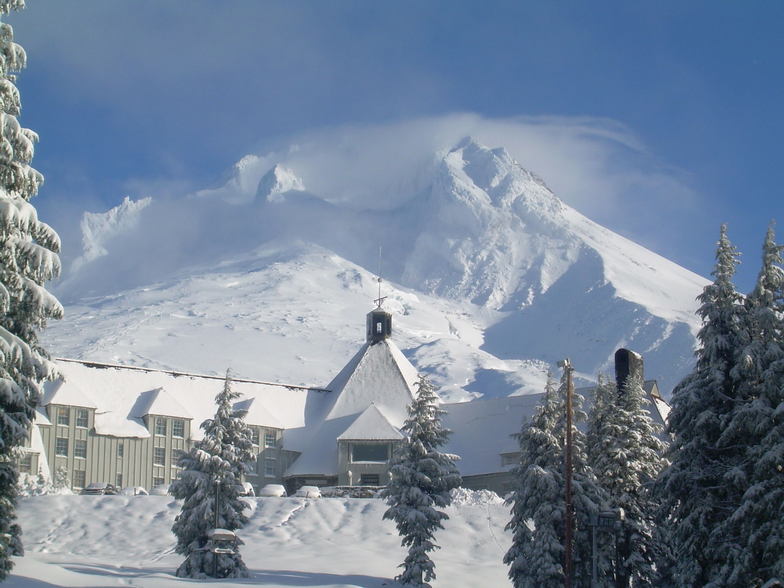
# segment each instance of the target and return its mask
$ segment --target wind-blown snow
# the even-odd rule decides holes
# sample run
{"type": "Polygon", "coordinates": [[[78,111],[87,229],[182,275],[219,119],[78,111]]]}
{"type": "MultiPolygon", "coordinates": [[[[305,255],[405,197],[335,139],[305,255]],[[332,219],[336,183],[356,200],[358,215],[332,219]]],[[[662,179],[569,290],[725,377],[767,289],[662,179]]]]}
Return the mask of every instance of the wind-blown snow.
{"type": "Polygon", "coordinates": [[[47,346],[57,355],[220,374],[229,366],[244,377],[306,385],[324,385],[355,352],[362,340],[364,315],[377,297],[373,275],[379,272],[379,243],[387,307],[394,315],[394,339],[416,368],[431,375],[447,401],[541,391],[547,366],[568,355],[580,373],[591,375],[612,369],[613,352],[622,345],[645,355],[647,377],[657,378],[665,395],[691,365],[697,327],[695,298],[708,281],[594,223],[559,200],[539,177],[521,167],[503,148],[488,149],[468,137],[399,183],[413,190],[385,204],[311,193],[306,188],[320,183],[296,168],[296,157],[276,162],[269,156],[248,156],[238,163],[226,185],[180,201],[154,201],[141,212],[134,228],[100,239],[107,254],[85,263],[67,275],[56,293],[67,303],[67,319],[47,332],[47,346]]]}
{"type": "Polygon", "coordinates": [[[148,197],[133,201],[126,195],[121,204],[103,213],[96,213],[84,212],[81,223],[83,254],[73,262],[72,272],[76,271],[83,265],[108,254],[106,247],[107,241],[116,236],[127,232],[134,228],[140,212],[152,202],[152,198],[148,197]]]}

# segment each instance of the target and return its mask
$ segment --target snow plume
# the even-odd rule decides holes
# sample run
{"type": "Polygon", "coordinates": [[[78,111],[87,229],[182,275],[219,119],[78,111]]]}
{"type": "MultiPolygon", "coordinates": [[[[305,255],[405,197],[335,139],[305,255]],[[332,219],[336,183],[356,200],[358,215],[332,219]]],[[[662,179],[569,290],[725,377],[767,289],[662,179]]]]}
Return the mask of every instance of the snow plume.
{"type": "MultiPolygon", "coordinates": [[[[60,288],[60,296],[69,297],[78,280],[81,292],[102,291],[102,283],[122,269],[122,283],[131,287],[170,273],[186,260],[192,264],[212,263],[219,248],[221,255],[242,250],[248,245],[248,233],[255,235],[254,246],[269,238],[310,238],[314,232],[324,237],[316,240],[342,254],[378,242],[378,238],[347,227],[370,221],[388,224],[389,216],[368,219],[367,213],[389,213],[407,205],[412,209],[423,199],[445,154],[468,136],[483,145],[505,148],[511,158],[544,179],[559,197],[599,223],[626,234],[641,236],[644,244],[666,239],[670,223],[657,222],[695,201],[693,193],[676,172],[661,168],[629,130],[613,121],[593,119],[539,118],[488,119],[468,113],[374,125],[338,127],[296,135],[264,149],[264,155],[247,155],[235,164],[223,186],[201,190],[182,198],[158,198],[152,208],[149,199],[127,200],[103,215],[87,213],[82,220],[84,252],[73,262],[70,273],[85,272],[72,286],[60,288]],[[144,208],[156,209],[154,213],[145,212],[145,222],[136,227],[135,220],[144,208]],[[263,201],[287,205],[262,210],[263,201]],[[242,206],[255,201],[259,208],[249,211],[242,206]],[[154,243],[158,249],[152,257],[148,243],[154,243]],[[84,265],[104,266],[99,273],[84,265]]],[[[397,234],[398,242],[417,235],[397,234]]],[[[353,259],[362,264],[371,260],[353,259]]]]}
{"type": "Polygon", "coordinates": [[[505,147],[518,162],[547,180],[548,185],[566,202],[602,224],[626,227],[627,233],[643,226],[628,227],[626,213],[617,211],[639,205],[659,218],[666,218],[665,214],[696,205],[696,196],[682,173],[657,161],[630,129],[612,120],[591,118],[541,117],[486,118],[469,112],[444,116],[421,118],[386,124],[336,127],[307,133],[289,139],[273,158],[298,172],[310,189],[335,203],[347,203],[365,208],[393,209],[422,190],[436,153],[448,151],[467,135],[484,145],[505,147]]]}
{"type": "Polygon", "coordinates": [[[72,272],[77,270],[83,265],[108,254],[106,247],[107,241],[115,236],[129,231],[135,227],[140,212],[152,202],[152,198],[148,197],[133,201],[126,195],[121,204],[103,213],[97,213],[85,212],[80,223],[82,234],[82,243],[83,249],[82,253],[73,263],[71,268],[72,272]]]}

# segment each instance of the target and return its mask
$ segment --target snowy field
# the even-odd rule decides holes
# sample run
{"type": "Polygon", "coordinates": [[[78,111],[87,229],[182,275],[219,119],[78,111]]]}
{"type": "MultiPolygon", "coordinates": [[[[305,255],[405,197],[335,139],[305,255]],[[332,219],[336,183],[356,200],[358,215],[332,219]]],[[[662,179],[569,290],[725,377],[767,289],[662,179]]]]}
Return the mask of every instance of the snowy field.
{"type": "MultiPolygon", "coordinates": [[[[26,550],[25,558],[15,558],[15,568],[5,584],[10,587],[41,588],[50,586],[163,588],[173,586],[219,586],[224,587],[257,585],[281,587],[362,587],[399,586],[392,579],[398,572],[396,566],[403,561],[404,552],[392,522],[381,520],[386,504],[374,499],[324,498],[316,500],[297,498],[248,498],[250,523],[238,533],[245,542],[241,552],[250,572],[249,579],[209,581],[179,579],[173,575],[182,558],[174,552],[175,539],[170,528],[181,507],[173,498],[164,496],[41,496],[20,499],[18,511],[26,550]]],[[[466,492],[448,511],[450,519],[436,537],[442,548],[433,554],[438,578],[432,585],[446,587],[484,587],[509,585],[502,559],[512,540],[502,529],[509,518],[508,510],[499,499],[466,492]]]]}

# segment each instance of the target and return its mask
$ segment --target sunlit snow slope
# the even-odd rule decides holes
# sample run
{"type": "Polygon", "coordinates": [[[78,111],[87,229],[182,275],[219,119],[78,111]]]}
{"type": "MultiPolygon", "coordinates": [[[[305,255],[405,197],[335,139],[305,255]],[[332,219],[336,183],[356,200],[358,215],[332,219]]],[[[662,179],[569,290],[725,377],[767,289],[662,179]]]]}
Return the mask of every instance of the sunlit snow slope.
{"type": "MultiPolygon", "coordinates": [[[[249,579],[211,581],[179,579],[173,575],[183,558],[174,552],[176,542],[170,528],[182,504],[167,496],[42,496],[22,499],[18,507],[19,521],[24,531],[25,557],[15,559],[15,567],[6,585],[33,588],[57,586],[133,586],[141,588],[168,588],[172,586],[307,586],[316,588],[400,586],[391,579],[401,571],[397,567],[406,555],[392,522],[381,519],[387,506],[379,499],[324,498],[317,500],[298,498],[247,498],[249,522],[238,532],[244,543],[241,552],[250,574],[249,579]]],[[[464,493],[467,498],[447,509],[449,517],[435,539],[441,548],[432,554],[438,577],[433,586],[471,587],[507,585],[506,569],[501,560],[512,541],[503,528],[510,516],[498,497],[479,500],[480,494],[464,493]]]]}
{"type": "Polygon", "coordinates": [[[559,200],[539,178],[522,168],[504,149],[489,149],[467,138],[450,150],[439,154],[412,178],[401,178],[401,191],[392,198],[307,191],[319,178],[299,176],[294,162],[248,156],[238,163],[226,185],[180,199],[158,200],[135,208],[124,202],[122,223],[116,210],[108,212],[105,224],[92,214],[84,254],[66,275],[56,291],[66,304],[67,318],[46,332],[47,345],[55,355],[213,373],[232,367],[241,376],[299,384],[326,385],[363,340],[364,316],[378,295],[375,277],[381,267],[386,308],[394,314],[394,339],[418,368],[431,374],[450,400],[540,391],[547,366],[568,355],[584,378],[609,369],[615,349],[626,346],[645,355],[647,376],[658,379],[665,394],[690,367],[697,325],[695,300],[706,280],[593,222],[559,200]]]}

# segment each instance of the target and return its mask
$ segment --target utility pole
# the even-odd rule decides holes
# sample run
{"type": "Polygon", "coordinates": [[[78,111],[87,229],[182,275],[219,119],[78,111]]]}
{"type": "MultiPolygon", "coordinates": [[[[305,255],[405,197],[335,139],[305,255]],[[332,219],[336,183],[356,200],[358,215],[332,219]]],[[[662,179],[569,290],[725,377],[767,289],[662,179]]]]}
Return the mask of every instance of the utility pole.
{"type": "Polygon", "coordinates": [[[573,531],[574,527],[572,497],[572,480],[573,474],[572,457],[573,453],[572,444],[572,395],[573,389],[572,376],[573,368],[568,358],[559,362],[558,366],[564,369],[566,377],[566,420],[564,469],[565,481],[565,501],[564,564],[564,588],[571,588],[573,576],[573,531]]]}

